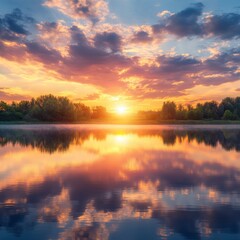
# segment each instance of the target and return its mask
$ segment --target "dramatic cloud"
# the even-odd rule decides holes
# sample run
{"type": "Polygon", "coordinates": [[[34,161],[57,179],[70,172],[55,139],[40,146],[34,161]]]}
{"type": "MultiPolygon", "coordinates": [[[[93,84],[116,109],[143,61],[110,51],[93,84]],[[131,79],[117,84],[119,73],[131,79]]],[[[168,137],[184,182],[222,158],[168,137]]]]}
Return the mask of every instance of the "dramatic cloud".
{"type": "MultiPolygon", "coordinates": [[[[203,13],[204,5],[201,3],[196,3],[190,7],[183,10],[177,13],[164,17],[160,23],[152,26],[152,29],[155,34],[162,34],[167,33],[175,35],[178,37],[190,37],[194,36],[205,37],[218,37],[222,39],[231,39],[240,37],[240,14],[234,13],[227,13],[220,15],[210,15],[204,16],[203,13]]],[[[162,14],[158,16],[163,17],[162,14]]]]}
{"type": "Polygon", "coordinates": [[[124,67],[128,63],[127,58],[120,54],[116,53],[120,49],[121,43],[119,36],[115,33],[109,33],[97,34],[94,39],[94,46],[89,42],[83,32],[75,26],[71,28],[72,34],[72,39],[74,43],[69,46],[69,52],[70,60],[75,61],[76,64],[81,65],[81,67],[88,65],[112,65],[110,66],[116,65],[116,67],[124,67]]]}
{"type": "Polygon", "coordinates": [[[26,28],[26,24],[30,23],[34,23],[34,19],[23,15],[20,9],[14,9],[12,13],[6,14],[5,15],[3,18],[0,18],[0,38],[1,40],[14,41],[20,40],[30,34],[28,30],[26,28]]]}
{"type": "MultiPolygon", "coordinates": [[[[220,15],[205,13],[203,3],[196,3],[177,13],[164,12],[159,14],[160,20],[159,24],[153,25],[126,26],[118,24],[100,23],[96,26],[88,22],[75,20],[74,24],[62,20],[52,21],[37,21],[23,14],[18,8],[11,13],[5,14],[0,18],[0,57],[20,64],[29,63],[40,66],[60,80],[83,84],[95,89],[98,94],[102,93],[116,95],[122,95],[130,99],[157,99],[162,98],[184,96],[187,90],[200,86],[216,86],[226,83],[240,80],[240,52],[239,47],[230,42],[239,37],[240,16],[236,13],[224,13],[220,15]],[[216,37],[220,42],[217,51],[206,56],[201,53],[197,54],[184,54],[176,49],[168,47],[169,39],[173,42],[182,41],[181,48],[186,44],[191,43],[197,39],[201,39],[201,44],[207,46],[216,37]],[[174,35],[182,40],[173,38],[169,35],[174,35]],[[160,37],[163,41],[159,41],[160,37]]],[[[94,22],[102,20],[106,11],[100,11],[96,5],[108,7],[104,1],[75,1],[49,0],[45,4],[54,7],[75,18],[88,19],[94,22]],[[83,6],[88,6],[85,11],[83,6]]],[[[78,96],[83,99],[96,99],[94,95],[88,93],[85,96],[78,96]]],[[[215,46],[210,44],[206,51],[215,46]]]]}
{"type": "Polygon", "coordinates": [[[119,36],[115,33],[111,32],[109,33],[105,32],[102,34],[96,34],[94,38],[94,42],[93,44],[88,40],[86,36],[82,31],[82,30],[75,26],[70,29],[71,39],[72,39],[71,43],[68,47],[68,56],[63,59],[64,68],[59,68],[59,72],[68,78],[74,81],[79,81],[85,83],[93,84],[103,88],[109,89],[110,86],[112,90],[119,87],[125,85],[120,80],[119,72],[130,65],[131,65],[131,60],[119,52],[121,47],[121,41],[119,36]]]}
{"type": "Polygon", "coordinates": [[[173,56],[161,55],[156,58],[154,64],[141,66],[135,65],[126,72],[126,77],[133,77],[133,76],[143,79],[137,85],[133,92],[141,98],[171,97],[176,96],[185,95],[184,90],[191,88],[198,85],[204,85],[208,86],[212,85],[216,86],[226,82],[236,81],[240,79],[240,73],[239,69],[240,59],[240,50],[239,48],[233,49],[202,61],[195,58],[180,55],[173,56]]]}
{"type": "Polygon", "coordinates": [[[191,7],[187,8],[184,10],[178,13],[174,14],[167,18],[166,22],[164,25],[160,24],[156,25],[153,25],[153,31],[156,33],[164,31],[174,34],[181,37],[186,36],[201,35],[202,33],[202,28],[200,24],[199,23],[199,17],[202,15],[203,11],[203,7],[204,7],[202,3],[196,3],[191,7]]]}
{"type": "Polygon", "coordinates": [[[226,39],[239,38],[240,36],[240,14],[234,13],[229,13],[225,14],[219,15],[214,16],[214,15],[208,18],[204,26],[206,36],[207,35],[211,35],[216,36],[222,39],[226,39]]]}
{"type": "Polygon", "coordinates": [[[57,8],[59,11],[73,18],[80,19],[88,19],[94,23],[104,19],[108,13],[109,11],[107,2],[104,0],[47,0],[44,4],[45,6],[57,8]]]}

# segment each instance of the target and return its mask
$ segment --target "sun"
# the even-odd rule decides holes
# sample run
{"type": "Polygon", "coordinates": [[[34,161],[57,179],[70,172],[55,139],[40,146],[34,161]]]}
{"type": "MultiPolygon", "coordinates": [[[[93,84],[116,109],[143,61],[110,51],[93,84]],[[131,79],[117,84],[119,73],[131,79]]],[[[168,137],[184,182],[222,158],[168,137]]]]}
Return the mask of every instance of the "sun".
{"type": "Polygon", "coordinates": [[[117,106],[116,109],[116,113],[119,115],[125,115],[127,113],[127,109],[126,106],[117,106]]]}

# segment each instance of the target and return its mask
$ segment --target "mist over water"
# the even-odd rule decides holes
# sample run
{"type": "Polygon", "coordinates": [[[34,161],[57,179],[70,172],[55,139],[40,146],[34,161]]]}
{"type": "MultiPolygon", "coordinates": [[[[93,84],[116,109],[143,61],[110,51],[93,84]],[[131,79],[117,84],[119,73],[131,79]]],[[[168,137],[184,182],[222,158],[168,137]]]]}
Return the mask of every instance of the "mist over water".
{"type": "Polygon", "coordinates": [[[95,125],[6,125],[0,127],[0,239],[87,239],[114,240],[127,239],[131,240],[160,239],[181,240],[186,239],[240,239],[240,126],[129,126],[95,125]]]}

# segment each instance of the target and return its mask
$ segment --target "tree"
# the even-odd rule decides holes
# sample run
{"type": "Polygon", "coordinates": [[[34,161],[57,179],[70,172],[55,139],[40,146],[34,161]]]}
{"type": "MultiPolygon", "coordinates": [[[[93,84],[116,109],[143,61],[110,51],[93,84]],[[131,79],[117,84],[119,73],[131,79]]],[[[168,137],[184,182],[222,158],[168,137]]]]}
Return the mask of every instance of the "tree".
{"type": "Polygon", "coordinates": [[[233,113],[229,110],[227,110],[224,112],[223,119],[224,120],[234,120],[234,118],[235,118],[233,113]]]}
{"type": "Polygon", "coordinates": [[[235,108],[234,113],[237,117],[239,120],[240,116],[240,97],[236,97],[238,98],[235,98],[235,108]]]}
{"type": "Polygon", "coordinates": [[[187,118],[187,111],[183,106],[182,104],[179,104],[177,108],[176,115],[176,119],[179,120],[186,120],[187,118]]]}
{"type": "Polygon", "coordinates": [[[176,104],[173,102],[164,102],[163,105],[162,109],[161,114],[162,119],[169,120],[177,119],[176,118],[176,104]]]}
{"type": "Polygon", "coordinates": [[[226,110],[230,110],[232,112],[234,111],[235,105],[235,100],[234,98],[226,97],[228,98],[224,98],[222,101],[220,105],[222,105],[224,109],[224,113],[226,110]]]}
{"type": "Polygon", "coordinates": [[[16,107],[17,105],[14,101],[11,105],[6,103],[2,101],[0,103],[0,120],[3,121],[16,121],[21,120],[23,119],[23,115],[20,112],[16,111],[16,107]]]}
{"type": "Polygon", "coordinates": [[[201,104],[199,102],[195,108],[192,105],[188,104],[187,106],[186,119],[191,120],[199,120],[203,119],[203,112],[204,106],[201,104]]]}
{"type": "Polygon", "coordinates": [[[32,116],[40,120],[45,121],[70,121],[74,120],[74,107],[73,103],[71,103],[69,99],[65,97],[56,97],[52,95],[44,95],[46,96],[41,96],[35,100],[33,109],[32,110],[32,116]]]}
{"type": "Polygon", "coordinates": [[[8,104],[6,102],[2,101],[0,103],[0,112],[4,112],[8,110],[8,104]]]}
{"type": "Polygon", "coordinates": [[[192,120],[202,120],[203,118],[203,113],[201,109],[197,108],[195,109],[193,109],[188,112],[187,119],[192,120]]]}
{"type": "Polygon", "coordinates": [[[31,110],[32,106],[30,101],[20,101],[16,106],[16,111],[17,111],[23,114],[24,115],[28,114],[31,110]]]}
{"type": "Polygon", "coordinates": [[[106,108],[101,106],[95,106],[97,107],[93,107],[92,110],[92,118],[95,119],[102,119],[106,118],[107,114],[106,108]]]}
{"type": "Polygon", "coordinates": [[[202,111],[203,109],[203,118],[208,119],[218,119],[221,117],[218,114],[218,106],[217,102],[213,101],[209,102],[204,103],[203,107],[202,111]]]}
{"type": "Polygon", "coordinates": [[[90,107],[89,107],[85,105],[80,103],[77,103],[75,104],[74,105],[75,120],[77,121],[82,120],[85,120],[90,119],[91,115],[91,112],[90,107]]]}

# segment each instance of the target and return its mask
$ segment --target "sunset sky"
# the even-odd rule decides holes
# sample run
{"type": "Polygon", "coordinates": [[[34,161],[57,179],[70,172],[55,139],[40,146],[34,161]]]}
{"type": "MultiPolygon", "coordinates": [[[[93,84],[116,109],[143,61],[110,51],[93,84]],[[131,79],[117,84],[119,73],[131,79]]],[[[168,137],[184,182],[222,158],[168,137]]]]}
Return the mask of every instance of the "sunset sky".
{"type": "Polygon", "coordinates": [[[240,2],[236,0],[205,0],[201,1],[187,0],[16,0],[1,0],[0,5],[0,100],[9,101],[16,101],[28,99],[50,93],[60,96],[66,96],[76,102],[82,102],[90,106],[99,105],[106,106],[110,111],[117,107],[125,106],[133,112],[142,109],[159,109],[163,101],[173,100],[179,103],[193,103],[211,100],[220,100],[227,96],[240,96],[240,2]]]}

